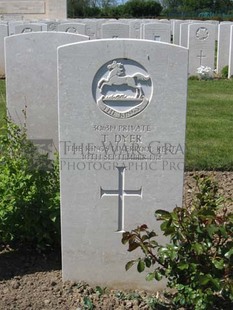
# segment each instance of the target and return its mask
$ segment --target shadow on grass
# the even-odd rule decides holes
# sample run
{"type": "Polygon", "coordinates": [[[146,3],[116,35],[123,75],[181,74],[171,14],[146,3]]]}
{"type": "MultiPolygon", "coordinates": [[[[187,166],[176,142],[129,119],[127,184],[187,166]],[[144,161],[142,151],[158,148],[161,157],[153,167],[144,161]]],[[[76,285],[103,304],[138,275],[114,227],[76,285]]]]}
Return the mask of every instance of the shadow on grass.
{"type": "Polygon", "coordinates": [[[29,249],[3,249],[2,250],[0,246],[0,281],[10,279],[16,276],[22,276],[26,274],[31,274],[37,272],[45,272],[55,270],[61,270],[61,253],[59,248],[55,250],[43,253],[40,253],[37,251],[29,249]]]}

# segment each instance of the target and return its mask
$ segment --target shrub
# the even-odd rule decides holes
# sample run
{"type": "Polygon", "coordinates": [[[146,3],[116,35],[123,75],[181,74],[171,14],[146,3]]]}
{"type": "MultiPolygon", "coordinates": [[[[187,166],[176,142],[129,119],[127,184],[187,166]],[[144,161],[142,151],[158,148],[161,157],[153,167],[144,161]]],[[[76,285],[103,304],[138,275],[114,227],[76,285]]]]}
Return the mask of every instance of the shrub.
{"type": "Polygon", "coordinates": [[[194,75],[191,75],[191,77],[190,75],[188,79],[191,80],[199,80],[199,77],[194,75]]]}
{"type": "Polygon", "coordinates": [[[156,1],[150,0],[128,0],[124,5],[124,10],[126,14],[131,15],[131,16],[136,18],[140,17],[151,16],[156,17],[154,16],[159,16],[162,10],[162,7],[160,3],[156,1]]]}
{"type": "Polygon", "coordinates": [[[221,73],[222,78],[228,78],[228,66],[226,66],[222,68],[221,73]]]}
{"type": "Polygon", "coordinates": [[[140,273],[146,268],[153,268],[146,276],[146,280],[160,280],[165,277],[168,281],[167,286],[176,290],[172,304],[175,308],[180,307],[185,307],[185,309],[230,309],[233,299],[233,283],[232,272],[233,244],[233,215],[228,212],[223,199],[217,193],[218,188],[216,183],[212,182],[209,178],[204,178],[200,179],[196,178],[199,191],[190,207],[183,208],[177,207],[171,212],[158,209],[155,213],[157,220],[162,220],[161,229],[164,235],[170,237],[170,243],[166,245],[159,245],[155,239],[156,235],[154,231],[150,231],[146,225],[143,225],[130,232],[124,232],[122,240],[123,244],[128,244],[128,251],[132,251],[140,247],[145,257],[133,260],[126,264],[126,271],[137,263],[137,269],[140,273]]]}
{"type": "Polygon", "coordinates": [[[6,128],[0,136],[0,213],[0,243],[6,244],[17,243],[29,244],[30,246],[42,249],[55,246],[60,243],[60,221],[59,198],[59,188],[58,159],[54,162],[48,159],[48,155],[44,155],[40,154],[35,146],[27,139],[25,130],[20,128],[7,119],[6,128]]]}

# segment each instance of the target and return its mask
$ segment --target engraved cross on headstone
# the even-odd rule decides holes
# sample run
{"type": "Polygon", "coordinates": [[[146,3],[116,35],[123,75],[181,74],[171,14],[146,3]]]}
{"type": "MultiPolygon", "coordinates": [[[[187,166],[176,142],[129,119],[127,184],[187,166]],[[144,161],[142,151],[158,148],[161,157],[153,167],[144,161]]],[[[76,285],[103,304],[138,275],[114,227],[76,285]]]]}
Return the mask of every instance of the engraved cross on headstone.
{"type": "Polygon", "coordinates": [[[202,58],[205,58],[207,56],[205,55],[204,55],[202,50],[200,50],[200,55],[197,55],[197,56],[200,60],[200,67],[202,64],[202,58]]]}
{"type": "Polygon", "coordinates": [[[125,187],[125,167],[117,167],[118,171],[118,189],[114,190],[106,190],[101,188],[103,187],[100,187],[101,194],[101,198],[105,196],[113,196],[118,197],[118,227],[117,232],[124,232],[124,200],[126,196],[134,197],[137,196],[142,198],[142,188],[141,188],[137,190],[126,190],[125,187]]]}

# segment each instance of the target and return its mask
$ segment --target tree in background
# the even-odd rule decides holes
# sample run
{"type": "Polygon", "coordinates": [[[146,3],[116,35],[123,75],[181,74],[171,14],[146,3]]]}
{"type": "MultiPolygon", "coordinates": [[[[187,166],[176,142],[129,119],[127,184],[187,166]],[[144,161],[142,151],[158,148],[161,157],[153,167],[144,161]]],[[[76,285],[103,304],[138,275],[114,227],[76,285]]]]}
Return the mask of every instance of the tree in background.
{"type": "Polygon", "coordinates": [[[70,18],[83,17],[81,18],[88,17],[94,17],[99,15],[101,10],[100,11],[99,0],[69,0],[67,1],[68,13],[68,17],[70,18]]]}
{"type": "Polygon", "coordinates": [[[182,0],[161,0],[160,2],[164,9],[176,9],[180,7],[182,3],[182,0]]]}
{"type": "Polygon", "coordinates": [[[161,3],[165,11],[175,11],[180,12],[195,11],[210,11],[214,13],[221,12],[227,12],[231,10],[233,10],[233,1],[231,0],[161,0],[161,3]]]}
{"type": "Polygon", "coordinates": [[[198,10],[205,10],[214,12],[223,11],[221,12],[225,11],[231,7],[232,7],[232,1],[230,0],[182,0],[183,6],[183,8],[191,11],[198,10]]]}
{"type": "Polygon", "coordinates": [[[83,17],[112,17],[117,18],[126,17],[131,18],[129,17],[134,17],[138,18],[143,17],[154,17],[159,16],[163,8],[160,3],[154,0],[129,0],[124,4],[118,5],[117,0],[68,0],[68,18],[83,17]]]}
{"type": "Polygon", "coordinates": [[[153,0],[130,0],[126,2],[124,6],[125,8],[125,13],[131,16],[136,18],[143,17],[152,17],[159,16],[163,8],[162,8],[161,4],[153,0]]]}

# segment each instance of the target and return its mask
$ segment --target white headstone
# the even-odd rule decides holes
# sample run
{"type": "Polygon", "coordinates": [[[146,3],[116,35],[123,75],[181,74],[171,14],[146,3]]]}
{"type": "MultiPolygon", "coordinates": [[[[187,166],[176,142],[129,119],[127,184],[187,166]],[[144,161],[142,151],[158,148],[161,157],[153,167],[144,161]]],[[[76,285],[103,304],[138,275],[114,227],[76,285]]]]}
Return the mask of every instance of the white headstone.
{"type": "Polygon", "coordinates": [[[188,45],[188,26],[191,24],[187,22],[183,22],[185,23],[181,23],[180,26],[179,44],[180,46],[187,47],[188,45]]]}
{"type": "Polygon", "coordinates": [[[156,23],[149,23],[143,24],[142,29],[142,38],[144,39],[157,41],[170,43],[171,41],[171,25],[164,22],[158,22],[156,23]]]}
{"type": "Polygon", "coordinates": [[[97,39],[97,22],[94,20],[84,20],[83,22],[85,23],[86,27],[86,33],[85,33],[91,40],[96,39],[97,39]]]}
{"type": "Polygon", "coordinates": [[[61,22],[53,21],[55,20],[48,21],[44,20],[46,21],[41,21],[47,25],[47,31],[58,31],[58,27],[60,23],[61,22]]]}
{"type": "Polygon", "coordinates": [[[217,42],[218,38],[218,29],[219,21],[213,20],[207,20],[204,22],[209,23],[215,25],[215,39],[217,42]]]}
{"type": "Polygon", "coordinates": [[[110,22],[112,23],[108,23],[102,24],[102,38],[129,38],[129,25],[128,25],[124,23],[116,23],[110,22]]]}
{"type": "Polygon", "coordinates": [[[6,77],[5,76],[5,63],[4,46],[4,38],[8,36],[8,25],[6,24],[0,24],[0,78],[6,77]]]}
{"type": "Polygon", "coordinates": [[[229,61],[228,74],[228,78],[231,78],[233,75],[233,25],[231,26],[230,37],[230,42],[229,57],[229,61]]]}
{"type": "Polygon", "coordinates": [[[142,40],[112,39],[110,40],[99,40],[64,46],[58,49],[59,83],[59,119],[61,179],[62,239],[62,264],[64,280],[83,280],[93,285],[106,285],[117,288],[147,288],[151,285],[133,269],[126,273],[124,266],[133,257],[121,243],[122,231],[132,229],[141,224],[145,223],[159,231],[159,225],[155,224],[154,215],[155,208],[171,210],[182,203],[186,102],[188,49],[168,44],[142,40]]]}
{"type": "Polygon", "coordinates": [[[109,22],[111,22],[111,20],[109,19],[100,19],[96,20],[96,36],[95,34],[96,39],[101,39],[102,37],[102,24],[109,22]]]}
{"type": "Polygon", "coordinates": [[[73,33],[85,35],[86,31],[86,25],[83,23],[61,23],[57,28],[58,31],[63,32],[73,33]]]}
{"type": "Polygon", "coordinates": [[[9,35],[14,35],[15,33],[15,27],[19,25],[23,25],[25,23],[22,21],[9,21],[8,24],[8,31],[9,35]]]}
{"type": "Polygon", "coordinates": [[[230,40],[230,35],[231,27],[233,24],[233,23],[227,22],[229,23],[221,23],[219,24],[218,37],[217,59],[217,73],[219,73],[220,75],[222,68],[228,65],[229,65],[229,60],[230,40]]]}
{"type": "Polygon", "coordinates": [[[214,65],[215,51],[215,25],[210,24],[206,23],[196,23],[198,24],[193,23],[188,26],[188,37],[189,59],[189,75],[197,75],[197,69],[201,66],[209,67],[213,70],[215,69],[214,65]]]}
{"type": "Polygon", "coordinates": [[[47,26],[46,24],[36,23],[38,24],[32,23],[24,23],[22,24],[14,25],[14,34],[26,33],[30,32],[47,31],[47,26]]]}
{"type": "Polygon", "coordinates": [[[129,22],[129,34],[130,38],[140,39],[141,37],[141,30],[140,32],[141,26],[141,21],[139,20],[134,20],[129,22]]]}
{"type": "Polygon", "coordinates": [[[194,20],[184,20],[186,21],[182,21],[184,22],[179,24],[180,26],[179,44],[180,45],[184,47],[187,47],[188,45],[188,29],[189,25],[195,23],[193,24],[197,24],[204,23],[204,21],[194,20]]]}
{"type": "Polygon", "coordinates": [[[179,45],[180,43],[180,24],[184,23],[184,21],[182,20],[174,20],[173,23],[173,44],[179,45]]]}
{"type": "Polygon", "coordinates": [[[85,40],[89,37],[74,34],[51,32],[35,32],[11,36],[5,39],[6,71],[6,95],[8,112],[14,122],[22,126],[26,125],[28,137],[31,139],[44,139],[53,140],[53,144],[58,148],[57,102],[57,47],[61,45],[85,40]]]}

